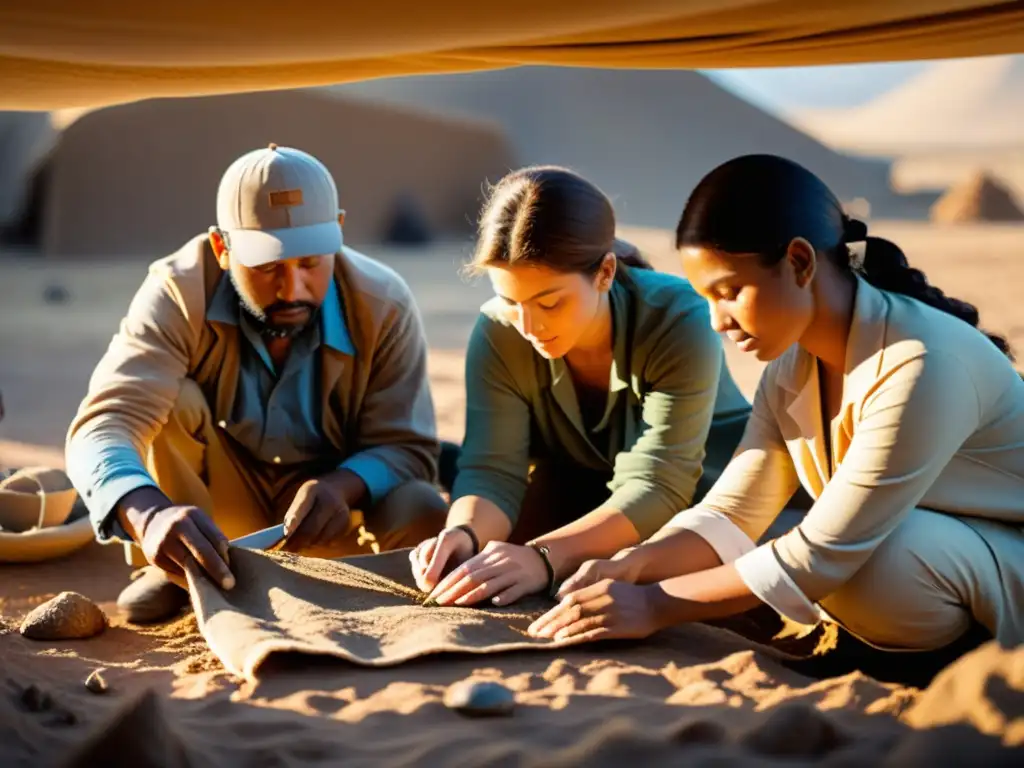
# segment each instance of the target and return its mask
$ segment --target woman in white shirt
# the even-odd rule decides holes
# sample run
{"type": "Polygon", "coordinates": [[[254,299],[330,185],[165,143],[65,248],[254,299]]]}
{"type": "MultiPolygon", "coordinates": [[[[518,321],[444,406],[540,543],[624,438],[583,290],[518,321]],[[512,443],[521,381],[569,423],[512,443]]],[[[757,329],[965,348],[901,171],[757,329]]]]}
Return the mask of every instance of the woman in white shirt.
{"type": "Polygon", "coordinates": [[[1005,339],[978,331],[978,310],[933,288],[892,242],[868,236],[866,225],[845,215],[836,197],[810,171],[780,157],[757,155],[731,160],[708,175],[690,197],[676,234],[687,279],[710,303],[713,324],[743,351],[769,363],[757,391],[751,419],[736,454],[708,495],[696,507],[682,512],[645,543],[608,560],[588,562],[562,585],[560,604],[530,627],[535,636],[586,639],[644,636],[670,624],[723,618],[765,604],[800,624],[834,621],[879,648],[926,650],[949,645],[977,623],[1007,645],[1024,641],[1024,382],[1013,367],[1005,339]],[[815,501],[803,522],[774,541],[755,545],[800,483],[815,501]]]}

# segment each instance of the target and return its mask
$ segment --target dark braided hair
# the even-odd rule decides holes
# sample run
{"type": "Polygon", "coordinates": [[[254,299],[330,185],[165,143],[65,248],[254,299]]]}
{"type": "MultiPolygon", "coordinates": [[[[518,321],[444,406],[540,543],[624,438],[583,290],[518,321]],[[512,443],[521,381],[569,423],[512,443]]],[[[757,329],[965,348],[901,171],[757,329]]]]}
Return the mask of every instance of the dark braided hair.
{"type": "MultiPolygon", "coordinates": [[[[705,176],[690,196],[677,228],[675,245],[710,247],[729,253],[757,253],[766,264],[778,263],[784,256],[792,239],[801,237],[843,269],[856,271],[877,288],[908,296],[978,327],[979,311],[973,304],[946,295],[942,290],[930,284],[922,271],[911,267],[901,249],[889,240],[869,235],[865,223],[845,215],[838,199],[818,177],[795,162],[773,155],[747,155],[728,161],[705,176]],[[848,244],[865,242],[864,260],[860,264],[848,244]]],[[[1012,361],[1013,355],[1009,344],[1003,336],[982,332],[1012,361]]]]}

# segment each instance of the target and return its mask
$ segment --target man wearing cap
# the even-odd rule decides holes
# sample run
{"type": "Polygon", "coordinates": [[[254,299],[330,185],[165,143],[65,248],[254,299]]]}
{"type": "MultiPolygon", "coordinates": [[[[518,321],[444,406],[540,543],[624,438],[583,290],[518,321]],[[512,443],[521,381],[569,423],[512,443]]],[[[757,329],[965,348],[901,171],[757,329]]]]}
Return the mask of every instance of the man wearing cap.
{"type": "Polygon", "coordinates": [[[122,593],[119,603],[133,621],[155,621],[176,613],[188,598],[179,585],[185,564],[194,561],[226,589],[235,583],[229,567],[228,541],[283,521],[287,537],[284,547],[304,554],[336,556],[360,551],[368,529],[382,550],[413,545],[444,527],[446,505],[434,485],[439,447],[426,371],[426,340],[410,289],[395,271],[344,246],[336,186],[327,168],[307,153],[273,145],[241,156],[226,170],[217,192],[217,226],[153,265],[92,377],[87,394],[69,430],[66,451],[68,473],[86,502],[100,542],[125,541],[135,564],[153,564],[122,593]]]}

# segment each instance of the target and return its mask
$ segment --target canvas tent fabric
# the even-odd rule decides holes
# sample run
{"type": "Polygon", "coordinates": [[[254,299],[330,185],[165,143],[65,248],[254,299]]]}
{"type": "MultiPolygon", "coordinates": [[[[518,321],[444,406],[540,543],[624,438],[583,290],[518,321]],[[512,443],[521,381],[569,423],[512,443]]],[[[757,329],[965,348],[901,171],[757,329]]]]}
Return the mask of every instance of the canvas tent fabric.
{"type": "Polygon", "coordinates": [[[316,156],[333,172],[339,191],[340,206],[346,210],[345,235],[351,245],[382,239],[403,200],[414,199],[432,231],[442,236],[466,236],[476,219],[487,180],[496,181],[518,162],[501,129],[483,121],[443,118],[391,106],[328,97],[313,91],[297,91],[146,101],[96,110],[81,117],[67,127],[50,159],[43,201],[41,251],[50,256],[153,257],[170,252],[215,223],[217,185],[224,170],[240,154],[272,143],[298,147],[316,156]]]}
{"type": "Polygon", "coordinates": [[[505,4],[447,0],[426,3],[293,3],[285,7],[276,0],[179,0],[173,4],[96,0],[84,8],[80,0],[38,0],[0,5],[0,108],[41,110],[131,101],[152,96],[183,96],[321,85],[417,73],[447,73],[535,64],[629,68],[707,68],[797,65],[956,57],[1024,51],[1024,6],[1021,2],[969,0],[689,0],[526,0],[505,4]]]}

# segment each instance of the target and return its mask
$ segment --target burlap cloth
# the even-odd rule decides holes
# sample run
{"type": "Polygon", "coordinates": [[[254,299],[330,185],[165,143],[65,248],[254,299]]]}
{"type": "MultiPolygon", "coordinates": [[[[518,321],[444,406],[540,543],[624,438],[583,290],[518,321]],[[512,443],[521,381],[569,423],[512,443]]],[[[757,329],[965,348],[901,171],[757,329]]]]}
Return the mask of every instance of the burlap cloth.
{"type": "Polygon", "coordinates": [[[395,665],[420,656],[444,652],[485,653],[534,648],[556,648],[572,643],[533,639],[525,633],[530,623],[554,603],[546,598],[529,597],[505,609],[486,607],[423,607],[426,595],[414,587],[407,550],[335,560],[323,560],[284,554],[231,549],[231,567],[238,585],[225,592],[199,573],[189,571],[190,592],[199,627],[210,648],[230,672],[251,680],[256,678],[260,665],[272,654],[286,652],[336,656],[358,664],[379,667],[395,665]]]}

